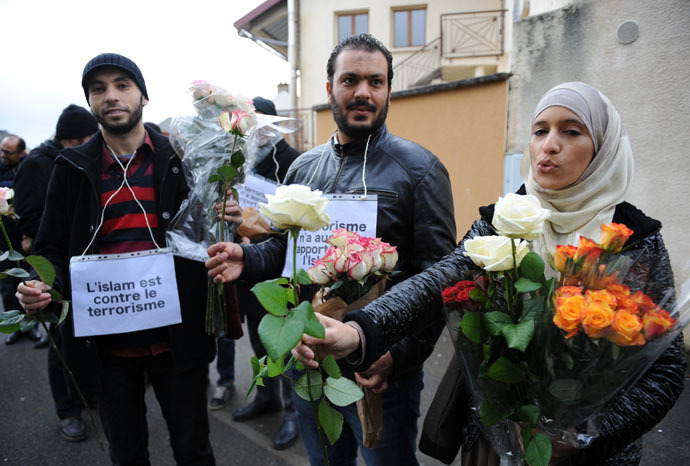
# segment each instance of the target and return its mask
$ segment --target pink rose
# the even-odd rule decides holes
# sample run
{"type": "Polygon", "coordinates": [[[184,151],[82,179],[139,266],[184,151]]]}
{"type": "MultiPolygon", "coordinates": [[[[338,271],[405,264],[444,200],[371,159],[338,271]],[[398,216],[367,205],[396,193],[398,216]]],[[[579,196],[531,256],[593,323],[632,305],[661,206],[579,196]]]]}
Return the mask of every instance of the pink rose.
{"type": "Polygon", "coordinates": [[[397,248],[387,243],[383,242],[382,243],[383,250],[381,254],[384,261],[383,270],[386,272],[391,272],[397,263],[398,259],[398,255],[397,248]]]}
{"type": "Polygon", "coordinates": [[[247,112],[240,110],[234,110],[230,116],[230,111],[225,111],[220,114],[218,118],[219,118],[220,125],[223,130],[239,136],[244,136],[249,127],[250,117],[247,112]]]}
{"type": "Polygon", "coordinates": [[[314,265],[307,270],[307,274],[308,274],[313,283],[324,285],[330,283],[331,279],[332,278],[327,266],[324,263],[324,259],[317,259],[314,263],[314,265]]]}
{"type": "Polygon", "coordinates": [[[335,247],[340,249],[344,249],[348,238],[352,238],[358,235],[343,228],[339,228],[334,230],[332,235],[326,242],[331,245],[335,247]]]}
{"type": "Polygon", "coordinates": [[[349,277],[350,278],[357,281],[361,281],[367,274],[369,272],[370,268],[359,253],[354,252],[348,255],[348,268],[347,272],[349,277]]]}

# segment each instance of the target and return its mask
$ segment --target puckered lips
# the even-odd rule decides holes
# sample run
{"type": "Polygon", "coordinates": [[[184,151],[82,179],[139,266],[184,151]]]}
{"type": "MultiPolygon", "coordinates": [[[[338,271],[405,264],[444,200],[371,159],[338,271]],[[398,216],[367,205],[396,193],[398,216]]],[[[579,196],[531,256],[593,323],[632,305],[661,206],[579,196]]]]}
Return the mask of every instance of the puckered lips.
{"type": "Polygon", "coordinates": [[[558,165],[553,162],[552,160],[546,159],[542,159],[537,161],[537,169],[542,173],[551,173],[557,169],[558,165]]]}

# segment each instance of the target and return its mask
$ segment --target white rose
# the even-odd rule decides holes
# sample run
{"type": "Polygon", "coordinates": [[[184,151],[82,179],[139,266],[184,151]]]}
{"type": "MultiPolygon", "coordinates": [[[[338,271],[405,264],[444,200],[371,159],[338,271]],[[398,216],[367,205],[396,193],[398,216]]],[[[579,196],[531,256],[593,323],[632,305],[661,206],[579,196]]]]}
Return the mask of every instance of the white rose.
{"type": "MultiPolygon", "coordinates": [[[[464,255],[471,258],[474,263],[488,272],[508,270],[514,268],[512,254],[511,241],[516,241],[504,236],[480,236],[464,242],[465,251],[464,255]]],[[[529,252],[526,241],[521,241],[515,245],[517,265],[519,266],[522,260],[529,252]]]]}
{"type": "Polygon", "coordinates": [[[494,213],[492,224],[500,234],[506,236],[514,238],[523,238],[529,240],[535,240],[543,231],[543,222],[550,217],[550,211],[541,207],[539,200],[535,196],[529,195],[520,195],[511,193],[503,198],[499,197],[498,201],[495,205],[494,213]]]}
{"type": "Polygon", "coordinates": [[[268,202],[259,204],[260,212],[270,220],[277,229],[286,229],[296,226],[311,231],[316,231],[329,224],[331,218],[324,212],[329,201],[323,197],[321,191],[317,190],[312,191],[308,186],[294,184],[294,185],[281,186],[276,189],[275,195],[265,194],[268,202]]]}
{"type": "Polygon", "coordinates": [[[13,197],[13,189],[2,187],[4,188],[0,188],[0,215],[6,214],[10,211],[8,200],[13,197]]]}

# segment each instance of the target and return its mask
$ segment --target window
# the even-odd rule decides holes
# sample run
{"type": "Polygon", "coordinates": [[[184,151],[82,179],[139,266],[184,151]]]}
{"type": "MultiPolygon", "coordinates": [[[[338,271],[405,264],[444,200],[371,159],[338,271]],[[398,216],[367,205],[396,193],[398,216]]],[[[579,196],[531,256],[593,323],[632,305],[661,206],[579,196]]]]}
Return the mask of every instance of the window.
{"type": "Polygon", "coordinates": [[[368,13],[357,13],[355,14],[343,14],[338,16],[339,30],[338,40],[340,41],[349,36],[362,33],[368,33],[368,13]]]}
{"type": "Polygon", "coordinates": [[[412,9],[408,10],[398,10],[394,11],[394,47],[398,47],[421,46],[425,45],[425,23],[426,13],[425,9],[412,9]]]}

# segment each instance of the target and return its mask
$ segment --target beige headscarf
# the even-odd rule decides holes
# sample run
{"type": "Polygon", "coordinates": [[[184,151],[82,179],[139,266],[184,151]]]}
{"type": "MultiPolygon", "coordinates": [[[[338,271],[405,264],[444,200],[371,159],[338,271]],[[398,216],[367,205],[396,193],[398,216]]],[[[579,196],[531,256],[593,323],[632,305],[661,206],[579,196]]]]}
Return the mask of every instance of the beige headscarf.
{"type": "Polygon", "coordinates": [[[578,244],[579,234],[598,241],[601,224],[612,222],[615,206],[624,200],[632,182],[634,167],[631,147],[618,113],[610,102],[601,92],[589,85],[578,82],[562,83],[548,91],[537,105],[531,122],[547,107],[562,106],[576,113],[588,129],[595,145],[595,156],[580,178],[574,184],[555,190],[542,188],[535,180],[531,169],[529,149],[524,154],[521,165],[521,175],[528,193],[539,198],[542,206],[553,211],[544,228],[544,235],[534,243],[536,252],[554,252],[557,244],[578,244]]]}

